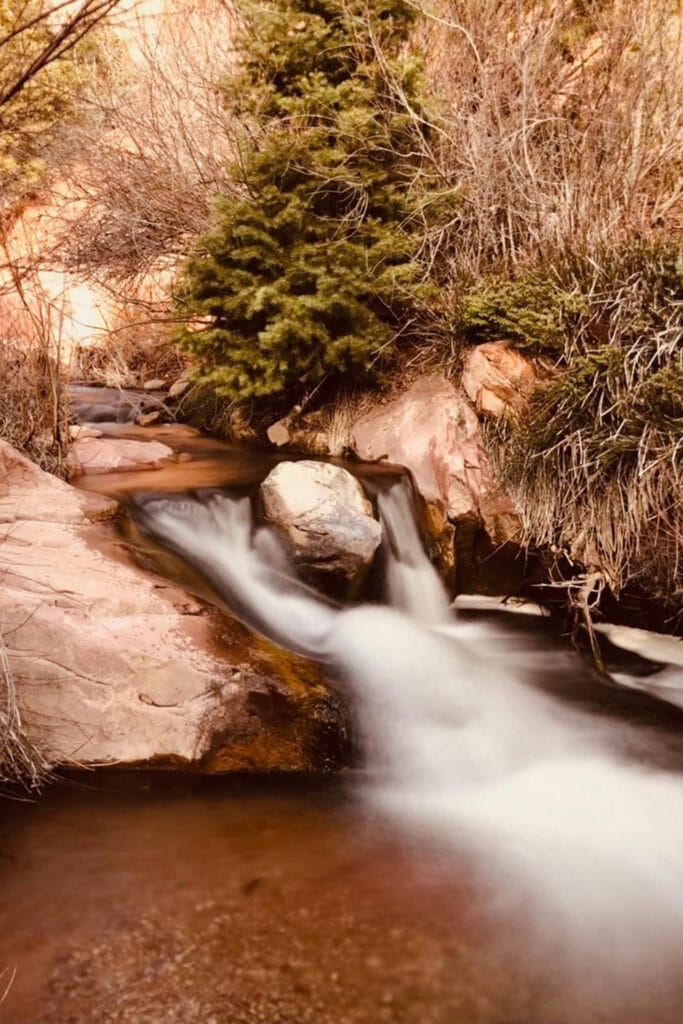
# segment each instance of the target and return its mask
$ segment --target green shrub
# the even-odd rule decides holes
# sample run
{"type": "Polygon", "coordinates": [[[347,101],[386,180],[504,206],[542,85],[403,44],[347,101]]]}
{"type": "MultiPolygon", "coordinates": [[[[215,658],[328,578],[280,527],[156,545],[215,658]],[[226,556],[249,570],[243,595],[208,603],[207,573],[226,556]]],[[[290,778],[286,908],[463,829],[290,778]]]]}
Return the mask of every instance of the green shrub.
{"type": "Polygon", "coordinates": [[[582,296],[562,290],[556,281],[530,273],[512,279],[496,276],[485,279],[470,290],[463,298],[460,315],[460,327],[467,340],[491,340],[508,339],[521,349],[536,353],[559,353],[563,351],[568,333],[574,329],[580,316],[586,313],[586,306],[582,296]]]}
{"type": "Polygon", "coordinates": [[[177,311],[184,324],[179,342],[199,360],[199,379],[223,395],[243,399],[301,393],[325,379],[372,376],[385,359],[398,334],[414,319],[428,291],[418,259],[423,219],[423,185],[417,185],[425,136],[420,117],[420,63],[402,53],[413,19],[412,8],[401,0],[385,0],[369,5],[353,0],[275,0],[248,11],[241,41],[242,61],[238,72],[225,86],[226,102],[245,127],[240,164],[234,172],[242,188],[237,196],[224,198],[216,209],[214,230],[199,242],[197,254],[188,262],[177,292],[177,311]]]}

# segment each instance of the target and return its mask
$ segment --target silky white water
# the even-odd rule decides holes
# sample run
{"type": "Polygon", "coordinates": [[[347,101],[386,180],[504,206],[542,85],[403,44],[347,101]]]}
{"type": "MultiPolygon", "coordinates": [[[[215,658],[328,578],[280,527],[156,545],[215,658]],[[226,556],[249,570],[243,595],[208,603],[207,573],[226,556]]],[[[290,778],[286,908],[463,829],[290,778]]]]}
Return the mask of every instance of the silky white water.
{"type": "Polygon", "coordinates": [[[353,694],[368,767],[367,798],[409,828],[473,856],[498,912],[524,916],[528,948],[551,949],[587,980],[607,986],[663,977],[683,960],[683,784],[679,776],[629,763],[621,757],[614,727],[567,707],[528,683],[530,663],[538,670],[552,654],[516,646],[509,633],[483,624],[460,624],[452,615],[445,592],[422,547],[405,484],[398,483],[378,498],[385,539],[387,604],[343,609],[333,607],[295,579],[273,532],[254,528],[250,501],[212,494],[197,500],[153,499],[140,509],[141,525],[202,571],[230,607],[248,624],[280,645],[325,661],[353,694]]]}

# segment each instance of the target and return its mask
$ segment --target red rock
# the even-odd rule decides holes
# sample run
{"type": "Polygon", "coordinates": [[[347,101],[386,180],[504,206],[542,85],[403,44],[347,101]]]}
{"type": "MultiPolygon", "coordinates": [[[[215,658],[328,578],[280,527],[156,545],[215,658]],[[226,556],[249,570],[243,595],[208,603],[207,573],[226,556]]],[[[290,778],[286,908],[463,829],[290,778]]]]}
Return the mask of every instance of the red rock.
{"type": "Polygon", "coordinates": [[[504,341],[481,344],[470,351],[465,360],[462,377],[462,386],[467,396],[478,411],[496,418],[514,415],[527,401],[535,385],[536,373],[531,363],[504,341]]]}

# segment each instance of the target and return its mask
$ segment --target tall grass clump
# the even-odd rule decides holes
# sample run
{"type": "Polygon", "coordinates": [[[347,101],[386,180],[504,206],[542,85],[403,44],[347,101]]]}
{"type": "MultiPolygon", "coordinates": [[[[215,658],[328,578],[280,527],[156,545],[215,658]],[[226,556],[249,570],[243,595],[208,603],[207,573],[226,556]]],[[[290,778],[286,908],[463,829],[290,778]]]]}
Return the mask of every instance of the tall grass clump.
{"type": "Polygon", "coordinates": [[[493,438],[492,449],[501,472],[519,500],[529,543],[554,549],[565,565],[575,563],[576,574],[616,594],[633,585],[675,613],[683,596],[683,523],[681,514],[683,426],[681,403],[683,343],[680,240],[683,223],[683,52],[679,8],[667,0],[528,0],[439,0],[425,5],[418,33],[431,85],[443,99],[437,141],[430,154],[453,198],[453,215],[424,234],[432,265],[438,268],[461,346],[503,338],[538,361],[542,380],[528,409],[493,438]]]}
{"type": "MultiPolygon", "coordinates": [[[[591,273],[575,283],[572,323],[560,352],[553,372],[539,385],[524,414],[493,441],[501,471],[523,511],[529,541],[561,552],[593,574],[596,587],[606,585],[616,596],[629,584],[658,602],[666,614],[680,612],[683,599],[683,303],[683,261],[677,247],[657,245],[629,251],[627,258],[591,262],[591,273]]],[[[556,288],[556,315],[559,323],[566,292],[549,283],[548,289],[556,288]]],[[[514,308],[507,313],[514,320],[514,308]]]]}
{"type": "Polygon", "coordinates": [[[21,316],[6,321],[0,334],[0,437],[48,471],[64,476],[66,454],[69,438],[69,403],[68,394],[69,368],[63,357],[61,334],[63,315],[46,299],[32,304],[26,303],[21,316]]]}

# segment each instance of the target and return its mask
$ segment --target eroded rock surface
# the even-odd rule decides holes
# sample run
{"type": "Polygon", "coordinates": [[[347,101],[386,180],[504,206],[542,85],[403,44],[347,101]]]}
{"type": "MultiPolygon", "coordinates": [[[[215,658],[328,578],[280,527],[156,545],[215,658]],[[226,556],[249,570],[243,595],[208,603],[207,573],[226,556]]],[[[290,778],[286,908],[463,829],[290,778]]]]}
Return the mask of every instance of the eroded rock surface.
{"type": "Polygon", "coordinates": [[[305,460],[296,462],[282,462],[273,469],[261,486],[261,499],[266,519],[279,530],[295,563],[306,574],[323,579],[341,577],[353,587],[359,583],[367,572],[381,541],[381,526],[373,516],[371,503],[367,499],[360,483],[346,469],[326,463],[305,460]]]}
{"type": "Polygon", "coordinates": [[[313,665],[277,650],[161,578],[134,565],[109,523],[117,504],[100,496],[83,493],[43,472],[0,441],[0,626],[10,659],[25,729],[54,764],[194,766],[209,771],[306,770],[330,767],[344,757],[344,713],[313,665]]]}

